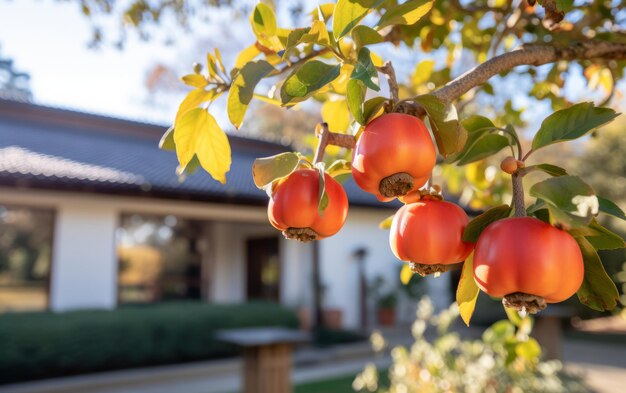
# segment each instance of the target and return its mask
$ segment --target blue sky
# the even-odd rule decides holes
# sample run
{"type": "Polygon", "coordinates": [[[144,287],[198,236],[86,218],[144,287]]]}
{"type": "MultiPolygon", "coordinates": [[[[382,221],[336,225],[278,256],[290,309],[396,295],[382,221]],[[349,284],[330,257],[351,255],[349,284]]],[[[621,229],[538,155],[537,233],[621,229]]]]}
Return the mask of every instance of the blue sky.
{"type": "Polygon", "coordinates": [[[156,108],[147,103],[147,94],[144,81],[147,70],[156,62],[170,63],[179,56],[180,46],[167,46],[157,41],[143,42],[134,37],[129,37],[125,50],[121,51],[108,44],[97,50],[87,48],[92,32],[89,20],[81,15],[76,2],[19,0],[21,1],[0,1],[0,43],[2,56],[13,58],[17,69],[31,74],[31,86],[37,103],[71,108],[110,115],[167,123],[174,115],[179,94],[173,94],[171,98],[172,104],[156,108]]]}

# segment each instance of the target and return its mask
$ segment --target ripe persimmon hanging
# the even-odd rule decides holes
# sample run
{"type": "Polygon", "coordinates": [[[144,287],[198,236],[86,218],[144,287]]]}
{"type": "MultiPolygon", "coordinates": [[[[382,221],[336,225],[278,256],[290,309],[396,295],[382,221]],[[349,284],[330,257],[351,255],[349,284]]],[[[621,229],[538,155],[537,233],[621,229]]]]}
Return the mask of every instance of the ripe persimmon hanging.
{"type": "Polygon", "coordinates": [[[529,217],[513,217],[497,221],[489,225],[481,234],[476,245],[473,261],[474,275],[477,285],[486,293],[494,297],[502,298],[505,305],[533,312],[546,308],[546,303],[557,303],[565,300],[577,292],[582,283],[584,274],[584,263],[578,244],[570,234],[535,218],[529,217]]]}
{"type": "Polygon", "coordinates": [[[390,246],[397,258],[404,261],[411,262],[412,271],[423,275],[446,271],[449,265],[464,261],[469,255],[473,248],[473,244],[464,242],[462,236],[469,219],[465,211],[453,203],[437,200],[424,199],[414,203],[409,203],[398,210],[393,219],[390,231],[390,246]]]}
{"type": "Polygon", "coordinates": [[[404,195],[423,186],[427,181],[436,162],[436,151],[428,130],[421,120],[409,115],[398,113],[389,113],[376,118],[366,126],[353,151],[352,173],[355,181],[363,190],[373,194],[381,201],[389,201],[396,197],[404,195]]]}
{"type": "Polygon", "coordinates": [[[325,184],[325,190],[328,196],[328,204],[321,215],[318,209],[319,193],[319,171],[312,169],[299,169],[280,181],[273,191],[268,206],[268,217],[271,224],[284,233],[286,237],[303,241],[317,240],[334,235],[340,230],[346,220],[348,209],[348,201],[347,196],[342,186],[328,174],[324,174],[325,184]]]}

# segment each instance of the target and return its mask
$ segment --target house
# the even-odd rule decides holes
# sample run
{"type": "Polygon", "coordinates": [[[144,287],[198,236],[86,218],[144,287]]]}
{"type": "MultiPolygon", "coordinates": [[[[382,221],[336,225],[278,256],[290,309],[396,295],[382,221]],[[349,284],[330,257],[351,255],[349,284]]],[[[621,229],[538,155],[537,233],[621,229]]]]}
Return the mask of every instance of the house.
{"type": "MultiPolygon", "coordinates": [[[[148,303],[171,299],[201,299],[212,302],[239,302],[251,299],[262,299],[310,310],[312,302],[311,269],[314,256],[319,257],[324,307],[341,310],[343,327],[360,327],[358,257],[366,251],[365,269],[368,279],[382,274],[389,284],[396,282],[401,264],[389,250],[387,232],[378,228],[379,222],[393,213],[394,206],[381,204],[350,181],[345,184],[350,204],[349,218],[339,234],[319,242],[317,251],[314,245],[285,240],[268,222],[266,213],[267,195],[254,186],[251,174],[252,160],[290,150],[288,146],[230,135],[233,161],[227,185],[222,185],[200,170],[181,183],[175,173],[176,155],[158,149],[157,144],[166,127],[41,106],[26,102],[0,100],[0,311],[49,309],[55,311],[88,308],[111,308],[128,303],[148,303]]],[[[442,306],[451,302],[447,278],[428,281],[429,289],[442,306]]]]}

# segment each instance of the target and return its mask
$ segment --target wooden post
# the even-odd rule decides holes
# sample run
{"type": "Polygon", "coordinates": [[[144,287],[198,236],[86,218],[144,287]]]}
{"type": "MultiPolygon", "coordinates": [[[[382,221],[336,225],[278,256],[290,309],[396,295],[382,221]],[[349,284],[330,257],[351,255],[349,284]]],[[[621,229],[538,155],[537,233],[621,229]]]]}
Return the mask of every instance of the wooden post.
{"type": "Polygon", "coordinates": [[[291,377],[293,348],[295,344],[310,341],[310,335],[304,332],[282,328],[246,328],[244,329],[236,329],[217,332],[217,337],[222,340],[236,344],[244,348],[243,369],[242,375],[243,379],[244,393],[292,393],[291,377]]]}
{"type": "Polygon", "coordinates": [[[244,352],[244,366],[243,373],[245,393],[263,393],[267,392],[284,393],[288,393],[292,392],[291,379],[290,380],[292,365],[291,355],[292,353],[292,344],[273,344],[264,346],[247,347],[244,352]]]}

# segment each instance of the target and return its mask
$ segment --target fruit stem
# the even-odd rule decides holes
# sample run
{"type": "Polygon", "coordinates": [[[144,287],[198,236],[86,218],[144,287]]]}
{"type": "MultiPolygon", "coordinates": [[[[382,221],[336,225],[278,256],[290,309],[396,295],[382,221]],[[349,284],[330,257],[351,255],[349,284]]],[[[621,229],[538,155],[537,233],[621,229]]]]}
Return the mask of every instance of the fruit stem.
{"type": "Polygon", "coordinates": [[[356,140],[354,136],[346,134],[334,133],[330,131],[326,122],[322,122],[316,128],[316,135],[318,138],[318,144],[314,156],[313,165],[323,161],[325,149],[328,145],[332,145],[349,149],[355,148],[356,140]]]}
{"type": "Polygon", "coordinates": [[[518,171],[512,174],[512,179],[513,203],[515,215],[517,217],[522,217],[526,216],[523,185],[522,178],[523,180],[523,174],[518,171]]]}

